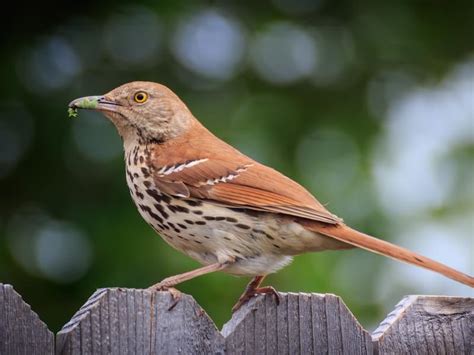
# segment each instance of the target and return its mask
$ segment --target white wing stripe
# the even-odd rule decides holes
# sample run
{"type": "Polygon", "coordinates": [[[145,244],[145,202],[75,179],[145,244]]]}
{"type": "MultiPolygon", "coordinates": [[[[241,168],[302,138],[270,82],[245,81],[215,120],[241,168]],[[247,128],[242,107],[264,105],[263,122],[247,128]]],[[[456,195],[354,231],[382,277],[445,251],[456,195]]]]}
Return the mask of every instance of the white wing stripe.
{"type": "Polygon", "coordinates": [[[161,176],[170,175],[170,174],[179,172],[185,169],[185,168],[189,168],[204,162],[208,161],[208,158],[203,158],[205,159],[201,159],[189,161],[185,163],[177,164],[167,167],[169,166],[163,166],[157,173],[161,176]]]}
{"type": "Polygon", "coordinates": [[[252,164],[248,164],[235,170],[236,171],[229,174],[229,175],[213,179],[209,179],[205,182],[200,184],[200,186],[206,185],[210,185],[212,186],[220,182],[226,183],[227,182],[232,180],[236,178],[241,174],[239,173],[246,171],[250,166],[251,168],[252,164]]]}

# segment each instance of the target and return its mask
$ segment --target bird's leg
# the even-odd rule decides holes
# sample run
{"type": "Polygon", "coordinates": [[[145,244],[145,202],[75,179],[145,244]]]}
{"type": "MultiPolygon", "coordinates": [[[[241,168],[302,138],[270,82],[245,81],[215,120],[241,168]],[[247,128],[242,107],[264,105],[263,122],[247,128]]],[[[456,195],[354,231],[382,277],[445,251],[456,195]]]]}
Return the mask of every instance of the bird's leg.
{"type": "Polygon", "coordinates": [[[253,278],[247,286],[244,292],[241,296],[236,304],[232,307],[232,312],[235,312],[252,297],[259,294],[272,294],[275,298],[277,305],[279,304],[280,300],[279,295],[275,289],[271,286],[259,287],[265,277],[264,275],[260,275],[253,278]]]}
{"type": "Polygon", "coordinates": [[[148,290],[153,291],[166,291],[170,292],[173,299],[173,303],[168,310],[173,309],[179,301],[181,295],[180,291],[173,287],[178,284],[189,280],[202,275],[221,270],[231,263],[230,261],[228,262],[220,263],[216,263],[209,265],[187,272],[166,278],[160,282],[148,288],[148,290]]]}
{"type": "Polygon", "coordinates": [[[166,278],[160,282],[150,287],[149,289],[158,290],[162,290],[167,289],[185,281],[187,281],[196,277],[213,272],[221,270],[228,265],[224,263],[214,263],[194,270],[166,278]]]}

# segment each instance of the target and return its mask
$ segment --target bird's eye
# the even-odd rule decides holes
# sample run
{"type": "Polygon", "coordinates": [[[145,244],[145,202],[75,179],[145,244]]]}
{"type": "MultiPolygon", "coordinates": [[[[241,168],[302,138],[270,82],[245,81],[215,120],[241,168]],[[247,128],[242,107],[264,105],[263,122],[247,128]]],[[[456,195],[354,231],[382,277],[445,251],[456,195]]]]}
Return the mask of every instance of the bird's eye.
{"type": "Polygon", "coordinates": [[[144,92],[136,92],[134,96],[134,101],[138,103],[143,103],[147,101],[148,99],[148,94],[144,92]]]}

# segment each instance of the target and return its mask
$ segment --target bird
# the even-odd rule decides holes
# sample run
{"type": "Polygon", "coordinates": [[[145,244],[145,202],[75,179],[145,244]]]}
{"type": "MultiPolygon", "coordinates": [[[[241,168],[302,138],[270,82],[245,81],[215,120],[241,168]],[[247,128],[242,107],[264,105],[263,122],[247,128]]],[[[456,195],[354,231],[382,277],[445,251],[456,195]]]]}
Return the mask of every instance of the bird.
{"type": "Polygon", "coordinates": [[[170,246],[199,262],[203,266],[194,270],[166,278],[151,287],[152,290],[167,290],[179,299],[175,286],[198,276],[218,271],[252,278],[233,309],[234,312],[255,295],[269,293],[279,298],[273,286],[260,286],[266,276],[279,270],[289,264],[294,256],[304,253],[359,248],[436,272],[473,288],[474,277],[402,247],[360,232],[346,225],[342,219],[332,213],[301,185],[279,172],[252,159],[217,137],[195,118],[184,102],[168,87],[154,82],[134,81],[120,86],[103,95],[82,97],[69,102],[69,110],[88,109],[101,112],[114,124],[123,141],[126,179],[130,194],[141,216],[170,246]]]}

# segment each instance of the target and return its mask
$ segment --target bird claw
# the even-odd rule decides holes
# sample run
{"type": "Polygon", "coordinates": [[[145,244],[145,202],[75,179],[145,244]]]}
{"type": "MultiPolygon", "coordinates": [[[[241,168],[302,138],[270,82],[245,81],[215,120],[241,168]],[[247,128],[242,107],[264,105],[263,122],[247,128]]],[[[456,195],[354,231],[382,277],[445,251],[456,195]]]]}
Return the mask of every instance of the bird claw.
{"type": "Polygon", "coordinates": [[[280,303],[280,296],[278,292],[271,286],[264,286],[266,287],[262,287],[254,289],[244,293],[239,299],[237,303],[232,307],[232,313],[234,313],[238,310],[247,302],[253,297],[258,295],[261,294],[271,294],[273,297],[277,305],[281,304],[280,303]]]}
{"type": "Polygon", "coordinates": [[[180,300],[182,296],[182,294],[180,291],[173,287],[169,288],[166,290],[171,294],[172,302],[169,308],[168,307],[168,311],[171,311],[177,305],[180,300]]]}
{"type": "Polygon", "coordinates": [[[171,311],[179,302],[182,296],[181,292],[175,288],[167,285],[160,282],[148,288],[148,290],[153,291],[151,292],[164,291],[169,292],[171,296],[172,302],[167,311],[171,311]]]}

